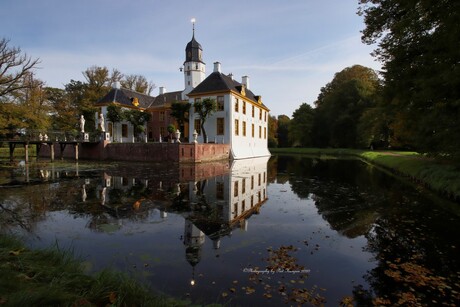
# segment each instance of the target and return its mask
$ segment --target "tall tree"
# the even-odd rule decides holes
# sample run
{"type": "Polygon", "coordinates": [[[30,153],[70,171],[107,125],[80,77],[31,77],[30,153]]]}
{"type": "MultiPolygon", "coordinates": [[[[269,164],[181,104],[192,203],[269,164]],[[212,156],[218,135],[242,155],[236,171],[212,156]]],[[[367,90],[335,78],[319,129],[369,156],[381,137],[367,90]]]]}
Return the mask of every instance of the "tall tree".
{"type": "Polygon", "coordinates": [[[427,0],[360,0],[359,14],[363,16],[366,26],[362,33],[362,42],[369,44],[378,44],[374,54],[383,64],[385,84],[385,98],[392,106],[394,120],[391,125],[396,138],[401,142],[410,144],[420,151],[449,153],[453,156],[460,156],[460,143],[452,140],[460,139],[460,39],[460,2],[456,0],[431,1],[427,0]]]}
{"type": "Polygon", "coordinates": [[[314,116],[314,111],[312,107],[306,103],[302,103],[299,108],[294,111],[289,127],[289,139],[291,144],[295,146],[299,145],[303,147],[311,146],[311,132],[313,124],[314,116]]]}
{"type": "Polygon", "coordinates": [[[39,62],[39,59],[33,59],[22,53],[21,49],[17,47],[12,47],[8,46],[9,40],[4,38],[0,40],[0,102],[4,101],[7,95],[13,94],[17,91],[26,88],[31,84],[24,82],[24,78],[29,75],[39,62]]]}
{"type": "Polygon", "coordinates": [[[332,81],[322,88],[315,105],[316,105],[314,122],[311,128],[312,134],[312,141],[315,146],[322,147],[357,147],[359,143],[357,125],[364,111],[367,109],[375,106],[376,93],[378,92],[380,82],[376,73],[372,69],[359,65],[346,68],[340,72],[336,73],[332,81]]]}
{"type": "Polygon", "coordinates": [[[201,130],[203,134],[203,139],[206,144],[207,142],[207,136],[206,131],[204,125],[208,117],[212,115],[217,109],[217,104],[215,100],[215,99],[210,98],[206,98],[201,101],[196,101],[194,102],[194,106],[195,112],[199,115],[201,127],[201,130]]]}
{"type": "Polygon", "coordinates": [[[151,94],[152,90],[156,88],[155,84],[152,82],[147,80],[145,76],[134,74],[130,74],[132,75],[127,75],[122,78],[120,82],[123,87],[126,88],[142,93],[149,95],[151,94]]]}
{"type": "Polygon", "coordinates": [[[268,137],[267,141],[268,143],[268,147],[273,148],[279,147],[278,146],[278,140],[277,135],[278,125],[278,121],[276,117],[271,115],[268,118],[268,137]]]}
{"type": "Polygon", "coordinates": [[[17,132],[21,130],[30,134],[40,130],[47,130],[50,126],[51,121],[49,115],[53,111],[45,96],[45,92],[43,88],[43,82],[37,79],[29,72],[24,75],[15,92],[10,92],[6,101],[0,103],[0,130],[2,134],[6,134],[12,136],[17,132]]]}
{"type": "Polygon", "coordinates": [[[289,132],[290,118],[286,115],[279,115],[278,118],[278,128],[277,132],[278,140],[278,146],[281,147],[290,147],[291,145],[290,141],[289,140],[289,132]]]}

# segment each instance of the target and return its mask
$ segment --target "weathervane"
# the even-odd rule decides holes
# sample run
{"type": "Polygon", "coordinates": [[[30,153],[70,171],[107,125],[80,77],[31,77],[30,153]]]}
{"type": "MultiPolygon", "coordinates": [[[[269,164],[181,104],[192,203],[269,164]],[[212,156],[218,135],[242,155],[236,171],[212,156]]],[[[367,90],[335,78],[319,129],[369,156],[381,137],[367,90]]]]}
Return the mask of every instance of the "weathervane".
{"type": "Polygon", "coordinates": [[[194,37],[195,25],[196,19],[194,18],[192,18],[191,21],[192,23],[193,35],[194,37]]]}

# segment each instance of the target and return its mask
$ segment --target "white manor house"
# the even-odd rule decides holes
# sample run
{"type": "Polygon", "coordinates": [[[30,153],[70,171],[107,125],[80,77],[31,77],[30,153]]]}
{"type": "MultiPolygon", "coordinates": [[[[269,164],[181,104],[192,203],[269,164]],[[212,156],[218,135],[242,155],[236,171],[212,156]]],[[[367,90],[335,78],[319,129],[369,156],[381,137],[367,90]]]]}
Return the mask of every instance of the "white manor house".
{"type": "MultiPolygon", "coordinates": [[[[230,148],[230,159],[240,159],[269,156],[270,153],[267,146],[269,109],[262,103],[262,97],[253,93],[248,76],[243,76],[240,82],[236,81],[231,74],[223,74],[220,63],[215,61],[213,72],[206,77],[206,67],[202,57],[203,51],[202,46],[195,40],[195,30],[193,26],[193,33],[191,41],[185,47],[185,60],[183,64],[184,82],[184,90],[169,92],[161,86],[158,96],[154,97],[122,88],[117,83],[109,93],[97,102],[96,106],[100,107],[99,112],[107,118],[107,105],[115,104],[125,108],[138,109],[152,114],[150,122],[146,127],[146,136],[151,141],[161,141],[161,136],[169,123],[175,123],[174,119],[170,117],[171,104],[175,102],[189,102],[192,106],[189,112],[189,120],[183,130],[185,139],[191,142],[195,139],[194,132],[198,132],[197,143],[209,143],[228,144],[230,148]],[[211,116],[206,119],[204,126],[207,136],[207,140],[203,139],[200,127],[200,117],[194,112],[193,103],[207,98],[214,99],[217,103],[217,110],[211,116]],[[159,135],[159,139],[154,138],[159,135]]],[[[129,142],[134,139],[132,124],[127,122],[115,123],[105,120],[105,131],[108,132],[112,141],[129,142]],[[119,139],[114,138],[118,135],[119,139]]]]}

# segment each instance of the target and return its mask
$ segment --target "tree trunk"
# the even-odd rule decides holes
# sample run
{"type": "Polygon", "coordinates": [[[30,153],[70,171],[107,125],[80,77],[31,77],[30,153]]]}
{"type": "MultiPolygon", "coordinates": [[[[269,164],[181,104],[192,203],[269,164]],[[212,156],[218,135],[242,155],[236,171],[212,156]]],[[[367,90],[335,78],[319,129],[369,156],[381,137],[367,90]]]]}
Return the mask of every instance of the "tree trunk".
{"type": "Polygon", "coordinates": [[[203,136],[203,143],[207,143],[207,136],[204,126],[204,122],[202,121],[201,125],[201,129],[203,136]]]}

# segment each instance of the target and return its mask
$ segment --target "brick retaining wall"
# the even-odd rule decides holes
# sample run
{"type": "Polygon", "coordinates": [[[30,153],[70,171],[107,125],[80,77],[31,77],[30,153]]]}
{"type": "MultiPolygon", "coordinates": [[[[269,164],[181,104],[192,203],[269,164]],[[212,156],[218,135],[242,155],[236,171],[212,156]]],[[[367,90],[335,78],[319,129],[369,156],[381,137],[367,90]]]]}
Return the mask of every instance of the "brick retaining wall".
{"type": "MultiPolygon", "coordinates": [[[[105,140],[98,143],[79,143],[78,154],[79,152],[79,159],[98,160],[132,161],[145,162],[181,162],[188,163],[229,160],[230,156],[230,147],[226,144],[205,144],[183,143],[109,143],[105,140]]],[[[67,159],[75,159],[75,151],[74,146],[66,146],[62,156],[67,159]]],[[[50,157],[50,148],[47,146],[43,146],[40,152],[40,158],[50,157]]],[[[54,147],[56,160],[61,156],[61,150],[59,144],[55,142],[54,147]]]]}

